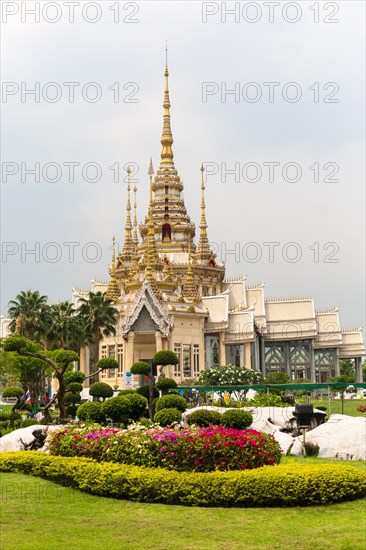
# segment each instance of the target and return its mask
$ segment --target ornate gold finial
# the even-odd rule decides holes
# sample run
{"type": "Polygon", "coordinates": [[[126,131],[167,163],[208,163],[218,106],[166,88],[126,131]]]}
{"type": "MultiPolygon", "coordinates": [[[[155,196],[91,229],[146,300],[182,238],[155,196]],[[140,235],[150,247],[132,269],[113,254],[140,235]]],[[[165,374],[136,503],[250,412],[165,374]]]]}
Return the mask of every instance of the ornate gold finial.
{"type": "Polygon", "coordinates": [[[207,260],[211,258],[213,254],[210,248],[207,235],[207,223],[205,213],[205,202],[204,193],[205,189],[204,178],[204,173],[205,169],[202,163],[200,170],[202,175],[201,178],[201,208],[200,231],[200,236],[198,245],[197,250],[197,258],[202,261],[207,260]]]}
{"type": "Polygon", "coordinates": [[[132,237],[132,231],[131,212],[130,189],[131,191],[130,180],[131,169],[129,165],[127,168],[128,181],[127,192],[126,219],[125,230],[125,239],[122,251],[120,256],[123,261],[131,261],[132,255],[134,254],[135,248],[132,237]]]}
{"type": "Polygon", "coordinates": [[[111,266],[109,270],[110,276],[110,280],[108,286],[107,292],[106,293],[108,297],[112,299],[115,303],[119,303],[120,291],[116,280],[115,273],[115,238],[113,235],[112,240],[112,261],[111,266]]]}
{"type": "Polygon", "coordinates": [[[195,284],[193,272],[191,262],[191,242],[189,239],[188,248],[188,261],[186,278],[184,286],[183,294],[186,299],[193,301],[198,301],[199,299],[197,288],[196,284],[195,284]]]}
{"type": "Polygon", "coordinates": [[[161,164],[164,165],[169,164],[173,164],[173,155],[172,148],[173,140],[170,119],[170,107],[171,107],[169,95],[169,84],[168,79],[169,75],[167,59],[167,45],[166,47],[166,65],[164,73],[165,79],[164,99],[163,106],[163,128],[161,142],[162,146],[161,157],[161,164]]]}
{"type": "Polygon", "coordinates": [[[133,191],[134,193],[134,213],[133,232],[133,236],[132,238],[135,249],[135,252],[137,252],[138,243],[137,226],[137,203],[136,198],[137,188],[135,184],[133,191]]]}

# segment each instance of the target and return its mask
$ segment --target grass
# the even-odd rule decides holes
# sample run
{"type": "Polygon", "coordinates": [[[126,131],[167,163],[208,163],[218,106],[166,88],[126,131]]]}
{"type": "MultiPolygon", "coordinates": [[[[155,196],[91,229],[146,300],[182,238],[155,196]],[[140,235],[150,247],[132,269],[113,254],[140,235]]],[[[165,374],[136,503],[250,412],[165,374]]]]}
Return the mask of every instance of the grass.
{"type": "MultiPolygon", "coordinates": [[[[212,509],[137,503],[94,496],[41,479],[22,474],[4,473],[1,477],[1,550],[50,550],[64,548],[71,550],[115,549],[178,550],[208,550],[220,548],[227,550],[266,550],[281,549],[323,550],[329,548],[333,550],[359,550],[364,547],[366,515],[366,499],[321,507],[280,509],[272,508],[231,509],[219,508],[212,509]]],[[[284,457],[283,462],[305,462],[309,463],[342,462],[310,458],[284,457]]],[[[365,470],[365,462],[346,462],[365,470]]]]}
{"type": "MultiPolygon", "coordinates": [[[[344,410],[343,414],[346,415],[355,417],[357,416],[366,417],[366,414],[356,410],[359,405],[366,405],[366,399],[349,399],[345,398],[344,401],[344,410]]],[[[327,408],[326,412],[328,416],[331,414],[342,414],[342,403],[340,399],[335,399],[330,402],[330,409],[329,407],[329,403],[327,399],[320,400],[312,399],[311,402],[314,406],[315,409],[318,406],[323,406],[327,408]]],[[[300,401],[305,403],[305,398],[300,401]]]]}

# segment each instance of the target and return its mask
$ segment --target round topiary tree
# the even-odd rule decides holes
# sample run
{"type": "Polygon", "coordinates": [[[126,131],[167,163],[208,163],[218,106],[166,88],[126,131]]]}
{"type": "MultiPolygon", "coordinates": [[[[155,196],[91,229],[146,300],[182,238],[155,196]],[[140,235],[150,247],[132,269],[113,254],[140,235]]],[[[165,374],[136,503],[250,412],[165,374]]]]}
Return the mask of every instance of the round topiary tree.
{"type": "Polygon", "coordinates": [[[164,376],[163,370],[165,366],[178,364],[179,362],[178,356],[173,351],[169,350],[161,350],[154,355],[153,360],[153,364],[160,367],[159,372],[159,378],[164,376]]]}
{"type": "Polygon", "coordinates": [[[181,420],[182,414],[178,409],[174,408],[166,408],[157,412],[154,416],[154,421],[158,423],[162,426],[164,427],[172,425],[175,422],[180,422],[181,420]]]}
{"type": "Polygon", "coordinates": [[[118,396],[126,395],[128,394],[132,394],[136,393],[136,390],[132,389],[123,389],[125,390],[121,390],[118,392],[118,396]]]}
{"type": "Polygon", "coordinates": [[[168,378],[161,378],[155,385],[156,388],[162,392],[162,395],[167,395],[169,390],[177,388],[177,383],[174,379],[168,378]]]}
{"type": "Polygon", "coordinates": [[[157,399],[155,403],[155,408],[156,412],[169,408],[174,408],[180,411],[180,412],[184,412],[187,408],[187,404],[185,399],[178,395],[174,394],[170,394],[157,399]]]}
{"type": "Polygon", "coordinates": [[[76,393],[68,391],[65,393],[64,400],[65,404],[68,405],[73,405],[80,404],[80,402],[81,398],[80,393],[76,393]]]}
{"type": "Polygon", "coordinates": [[[242,430],[250,426],[253,421],[253,417],[251,413],[247,411],[239,410],[227,410],[222,414],[221,421],[221,425],[226,428],[230,428],[242,430]]]}
{"type": "MultiPolygon", "coordinates": [[[[149,386],[145,385],[147,386],[141,386],[136,389],[136,393],[137,393],[143,396],[147,399],[149,400],[149,386]]],[[[159,398],[159,391],[154,386],[153,393],[153,399],[159,398]]],[[[130,390],[126,390],[124,391],[128,391],[130,390]]]]}
{"type": "Polygon", "coordinates": [[[149,416],[150,420],[153,420],[153,404],[155,384],[155,379],[152,373],[151,368],[149,364],[143,361],[140,361],[133,364],[130,370],[134,375],[140,375],[147,376],[147,386],[149,389],[148,406],[149,416]]]}
{"type": "Polygon", "coordinates": [[[17,386],[10,386],[6,388],[5,388],[2,394],[3,399],[4,398],[16,398],[17,400],[15,404],[13,405],[12,410],[13,411],[20,408],[20,406],[23,400],[24,395],[24,391],[21,387],[17,386]]]}
{"type": "Polygon", "coordinates": [[[81,383],[77,382],[71,382],[67,384],[66,389],[67,392],[75,393],[79,393],[82,391],[83,387],[81,383]]]}
{"type": "Polygon", "coordinates": [[[65,384],[68,385],[71,383],[77,383],[82,384],[84,381],[86,377],[84,373],[80,371],[75,371],[69,370],[71,371],[67,371],[64,375],[65,384]]]}
{"type": "Polygon", "coordinates": [[[109,399],[102,404],[102,410],[106,418],[110,418],[113,422],[119,422],[126,425],[128,421],[131,416],[132,407],[127,395],[119,397],[114,397],[109,399]]]}
{"type": "Polygon", "coordinates": [[[29,426],[36,425],[40,424],[39,423],[35,418],[25,418],[21,423],[21,428],[25,428],[29,426]]]}
{"type": "Polygon", "coordinates": [[[147,409],[148,405],[148,399],[143,396],[136,393],[131,393],[120,396],[120,395],[116,397],[121,398],[126,398],[130,402],[131,408],[130,416],[131,420],[137,422],[145,413],[147,409]]]}
{"type": "Polygon", "coordinates": [[[95,382],[90,386],[89,390],[89,394],[94,397],[98,398],[98,401],[101,397],[103,401],[107,398],[112,397],[114,393],[112,388],[109,384],[102,382],[95,382]]]}
{"type": "Polygon", "coordinates": [[[207,427],[211,425],[221,425],[221,420],[222,414],[217,411],[204,409],[200,409],[195,411],[189,415],[188,420],[188,424],[190,425],[194,424],[200,427],[207,427]]]}
{"type": "Polygon", "coordinates": [[[76,413],[78,418],[83,421],[101,423],[105,421],[105,416],[102,410],[102,404],[97,402],[88,402],[80,405],[77,409],[76,413]]]}

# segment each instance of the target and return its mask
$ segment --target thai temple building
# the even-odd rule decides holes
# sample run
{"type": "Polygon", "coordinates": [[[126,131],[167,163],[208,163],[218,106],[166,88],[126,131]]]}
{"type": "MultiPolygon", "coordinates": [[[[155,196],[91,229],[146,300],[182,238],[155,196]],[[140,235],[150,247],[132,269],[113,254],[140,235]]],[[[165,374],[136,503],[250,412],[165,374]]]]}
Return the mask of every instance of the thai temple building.
{"type": "MultiPolygon", "coordinates": [[[[199,228],[191,221],[182,196],[183,184],[174,163],[168,78],[169,74],[166,66],[163,112],[162,146],[160,164],[156,172],[151,161],[149,166],[150,196],[148,211],[142,223],[137,223],[136,200],[136,186],[132,190],[134,194],[132,207],[129,169],[123,247],[116,258],[114,251],[114,237],[112,262],[109,268],[109,281],[103,282],[93,281],[91,290],[105,292],[114,302],[119,312],[119,319],[116,336],[104,339],[100,345],[100,357],[114,356],[118,361],[118,369],[102,373],[100,379],[116,387],[124,388],[124,374],[134,362],[142,360],[150,363],[156,352],[165,349],[173,350],[178,356],[180,364],[165,369],[165,374],[179,382],[196,377],[204,369],[214,368],[224,364],[232,364],[260,371],[264,376],[273,371],[287,372],[293,379],[308,379],[314,382],[325,382],[328,378],[339,375],[339,359],[355,359],[357,382],[362,382],[361,362],[365,352],[361,328],[341,330],[338,308],[316,311],[312,297],[270,298],[265,296],[264,283],[249,284],[245,277],[233,279],[225,275],[225,266],[219,263],[209,243],[205,204],[204,166],[201,167],[201,184],[200,188],[201,212],[199,228]]],[[[94,360],[88,348],[81,352],[81,369],[88,375],[91,371],[94,360]]],[[[79,298],[87,296],[88,290],[73,289],[73,301],[76,306],[79,298]]]]}

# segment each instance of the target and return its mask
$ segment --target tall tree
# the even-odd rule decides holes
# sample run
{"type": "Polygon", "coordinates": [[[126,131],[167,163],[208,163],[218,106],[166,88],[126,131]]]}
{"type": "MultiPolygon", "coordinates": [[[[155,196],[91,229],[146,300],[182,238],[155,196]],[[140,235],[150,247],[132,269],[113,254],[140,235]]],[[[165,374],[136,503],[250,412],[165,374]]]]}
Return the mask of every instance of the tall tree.
{"type": "Polygon", "coordinates": [[[77,343],[77,340],[82,341],[82,329],[80,320],[76,315],[76,311],[73,304],[68,301],[64,301],[57,304],[51,305],[49,309],[49,326],[47,332],[47,340],[52,348],[65,349],[73,349],[78,352],[80,347],[77,343]]]}
{"type": "MultiPolygon", "coordinates": [[[[94,372],[99,359],[99,344],[103,337],[116,334],[116,327],[118,316],[118,310],[112,305],[114,301],[101,292],[89,292],[88,297],[80,299],[81,303],[79,307],[78,312],[83,324],[85,337],[88,344],[90,344],[92,353],[92,363],[90,366],[90,373],[94,372]]],[[[91,379],[92,382],[98,381],[96,376],[91,379]]]]}
{"type": "Polygon", "coordinates": [[[10,300],[9,305],[8,314],[12,321],[9,326],[11,332],[15,332],[24,337],[40,342],[45,333],[48,319],[48,312],[49,308],[47,304],[47,296],[41,295],[39,291],[26,290],[28,291],[22,291],[16,296],[15,300],[10,300]]]}

